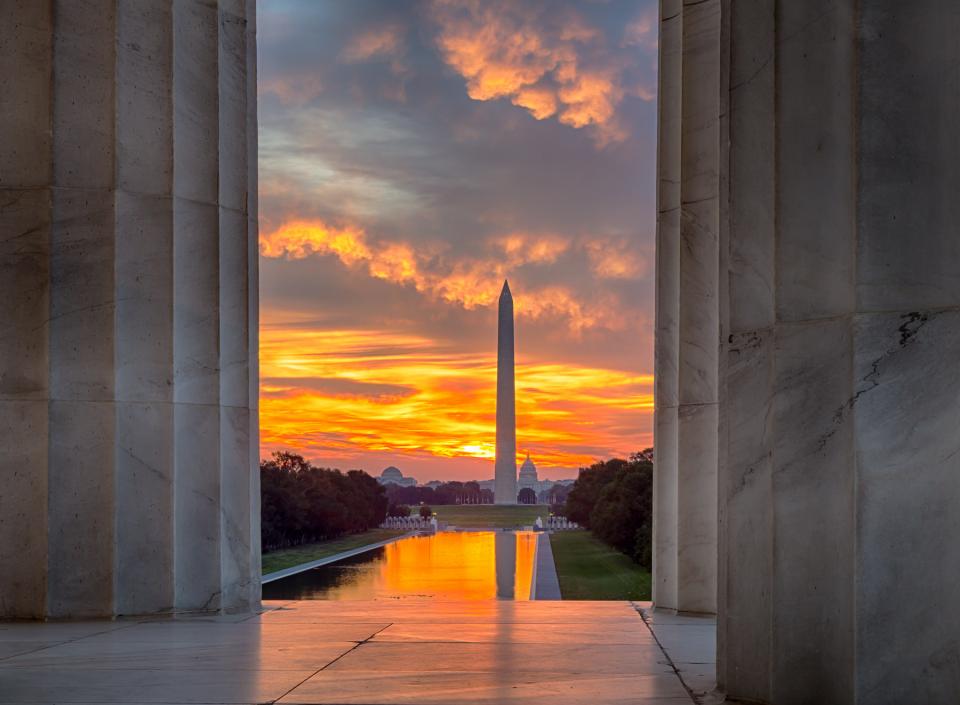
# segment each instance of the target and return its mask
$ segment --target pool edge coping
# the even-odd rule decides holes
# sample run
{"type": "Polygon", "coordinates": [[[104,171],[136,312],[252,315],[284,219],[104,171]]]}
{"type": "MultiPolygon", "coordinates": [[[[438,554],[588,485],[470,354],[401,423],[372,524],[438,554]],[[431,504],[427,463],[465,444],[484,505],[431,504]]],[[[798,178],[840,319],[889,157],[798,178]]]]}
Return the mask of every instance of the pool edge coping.
{"type": "Polygon", "coordinates": [[[412,531],[405,534],[331,555],[326,557],[293,566],[266,574],[261,576],[261,585],[294,575],[315,568],[319,567],[382,547],[399,540],[419,535],[420,531],[412,531]]]}

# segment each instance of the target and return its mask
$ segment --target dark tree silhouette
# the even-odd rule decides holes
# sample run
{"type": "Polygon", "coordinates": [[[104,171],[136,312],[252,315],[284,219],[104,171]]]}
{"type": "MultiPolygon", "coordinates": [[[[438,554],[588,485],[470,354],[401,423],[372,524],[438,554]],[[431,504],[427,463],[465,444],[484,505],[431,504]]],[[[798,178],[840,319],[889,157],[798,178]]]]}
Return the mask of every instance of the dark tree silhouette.
{"type": "Polygon", "coordinates": [[[590,515],[596,503],[603,488],[613,480],[618,470],[626,466],[628,461],[617,458],[596,463],[588,468],[582,468],[578,477],[567,498],[565,506],[565,514],[567,518],[585,527],[590,527],[590,515]]]}
{"type": "Polygon", "coordinates": [[[388,507],[387,515],[390,517],[409,517],[411,513],[411,507],[404,504],[395,504],[391,502],[388,507]]]}
{"type": "Polygon", "coordinates": [[[359,470],[352,470],[344,474],[337,470],[314,467],[300,455],[287,452],[277,452],[270,460],[261,462],[261,540],[264,551],[332,538],[343,534],[361,532],[380,525],[386,515],[388,503],[384,490],[374,478],[359,470]]]}
{"type": "Polygon", "coordinates": [[[482,489],[476,481],[462,482],[452,481],[441,484],[435,488],[418,486],[406,487],[389,482],[385,487],[388,498],[391,504],[414,506],[421,504],[440,505],[469,504],[493,504],[493,492],[482,489]]]}
{"type": "Polygon", "coordinates": [[[521,504],[535,504],[537,499],[536,494],[532,488],[524,488],[519,491],[517,501],[521,504]]]}
{"type": "Polygon", "coordinates": [[[572,485],[562,485],[558,484],[553,486],[549,489],[541,492],[538,496],[538,501],[542,504],[548,504],[552,513],[559,514],[563,514],[563,507],[572,489],[572,485]]]}
{"type": "Polygon", "coordinates": [[[652,450],[631,454],[630,460],[613,459],[597,463],[582,470],[568,496],[563,513],[570,519],[588,528],[601,540],[628,555],[647,568],[651,566],[652,512],[652,450]]]}

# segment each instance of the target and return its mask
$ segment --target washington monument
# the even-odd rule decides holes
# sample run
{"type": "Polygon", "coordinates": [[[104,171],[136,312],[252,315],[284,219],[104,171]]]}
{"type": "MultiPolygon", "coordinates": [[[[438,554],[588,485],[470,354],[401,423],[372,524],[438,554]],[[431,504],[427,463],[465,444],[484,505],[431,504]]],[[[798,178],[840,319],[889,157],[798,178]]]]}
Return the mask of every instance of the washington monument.
{"type": "Polygon", "coordinates": [[[499,299],[498,322],[497,394],[496,419],[496,451],[494,496],[495,504],[517,504],[516,436],[515,405],[513,299],[506,279],[499,299]]]}

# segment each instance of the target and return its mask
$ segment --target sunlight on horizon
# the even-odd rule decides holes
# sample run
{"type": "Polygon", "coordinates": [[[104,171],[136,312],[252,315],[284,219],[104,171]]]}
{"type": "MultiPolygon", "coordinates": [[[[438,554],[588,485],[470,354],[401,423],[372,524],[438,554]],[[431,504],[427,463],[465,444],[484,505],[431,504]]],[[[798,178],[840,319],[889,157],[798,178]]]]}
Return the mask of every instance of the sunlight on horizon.
{"type": "MultiPolygon", "coordinates": [[[[430,340],[383,330],[308,331],[272,323],[261,330],[261,443],[267,451],[293,449],[308,451],[315,442],[337,450],[344,458],[361,460],[364,451],[424,451],[443,458],[467,457],[492,459],[494,455],[496,365],[495,350],[480,354],[443,351],[430,340]]],[[[569,468],[594,462],[598,454],[629,454],[634,448],[622,448],[617,424],[632,413],[635,422],[653,409],[652,377],[616,371],[528,361],[521,356],[517,364],[518,461],[529,451],[540,466],[569,468]]]]}

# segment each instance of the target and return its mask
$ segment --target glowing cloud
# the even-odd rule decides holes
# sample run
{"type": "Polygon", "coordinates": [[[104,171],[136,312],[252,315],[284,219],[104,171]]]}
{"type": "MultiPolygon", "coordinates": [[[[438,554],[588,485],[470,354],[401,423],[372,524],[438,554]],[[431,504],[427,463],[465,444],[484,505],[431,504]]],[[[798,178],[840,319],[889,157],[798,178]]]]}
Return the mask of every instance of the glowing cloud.
{"type": "Polygon", "coordinates": [[[309,104],[322,94],[324,87],[322,79],[318,72],[309,74],[293,74],[285,76],[276,76],[258,81],[258,95],[262,97],[271,94],[277,98],[283,106],[295,108],[302,107],[309,104]]]}
{"type": "Polygon", "coordinates": [[[620,239],[603,239],[586,241],[583,246],[587,253],[593,273],[599,277],[610,279],[626,279],[638,277],[645,273],[648,264],[641,256],[629,249],[625,240],[620,239]]]}
{"type": "Polygon", "coordinates": [[[569,248],[569,239],[551,234],[535,234],[516,233],[493,238],[492,242],[503,251],[510,265],[515,266],[533,262],[538,263],[552,263],[569,248]]]}
{"type": "Polygon", "coordinates": [[[294,259],[302,259],[313,254],[336,254],[346,265],[353,265],[358,262],[371,259],[372,254],[365,242],[365,233],[360,229],[349,227],[339,228],[331,227],[320,221],[293,221],[270,233],[260,235],[260,254],[266,257],[286,257],[294,259]]]}
{"type": "Polygon", "coordinates": [[[656,7],[647,9],[628,23],[625,29],[622,42],[623,46],[638,46],[654,51],[658,45],[658,24],[656,7]]]}
{"type": "Polygon", "coordinates": [[[340,58],[349,63],[356,63],[378,58],[396,57],[403,52],[403,28],[398,25],[390,25],[384,27],[374,28],[363,32],[353,37],[343,50],[340,58]]]}
{"type": "MultiPolygon", "coordinates": [[[[417,452],[443,458],[492,458],[494,453],[496,368],[495,350],[471,353],[449,351],[440,341],[390,330],[316,330],[279,311],[267,310],[261,332],[261,433],[263,453],[292,447],[314,457],[318,449],[347,458],[361,458],[368,452],[417,452]]],[[[651,376],[622,371],[521,359],[517,367],[517,406],[520,450],[532,450],[540,466],[572,468],[595,461],[598,456],[625,455],[650,441],[638,433],[653,408],[651,376]]]]}
{"type": "Polygon", "coordinates": [[[521,88],[510,100],[513,104],[527,109],[534,118],[538,120],[546,119],[554,115],[557,111],[557,95],[553,89],[542,86],[521,88]]]}
{"type": "MultiPolygon", "coordinates": [[[[263,257],[301,259],[314,255],[334,255],[347,267],[364,269],[370,277],[402,285],[411,285],[419,292],[468,310],[495,305],[504,279],[522,265],[552,263],[569,248],[569,239],[555,235],[516,233],[493,238],[490,244],[501,253],[484,259],[462,258],[452,261],[432,256],[424,256],[408,243],[391,241],[368,242],[366,231],[354,225],[333,226],[318,220],[288,222],[274,231],[261,231],[260,250],[263,257]]],[[[555,285],[546,287],[520,288],[515,302],[517,315],[533,318],[550,317],[565,319],[570,332],[576,335],[593,328],[622,330],[631,322],[618,313],[617,301],[600,296],[588,302],[581,301],[566,286],[555,285]]]]}
{"type": "Polygon", "coordinates": [[[603,145],[624,140],[630,135],[617,118],[617,108],[627,93],[623,86],[623,62],[594,46],[602,45],[602,34],[573,12],[556,13],[558,20],[547,21],[548,6],[537,4],[466,0],[434,0],[431,14],[439,29],[437,45],[445,62],[465,78],[468,97],[480,101],[509,98],[512,103],[527,110],[536,120],[543,120],[555,116],[560,123],[576,128],[591,128],[598,144],[603,145]]]}

